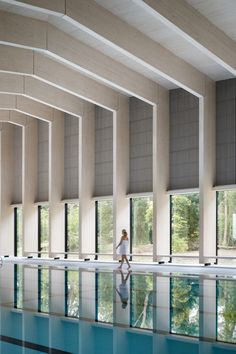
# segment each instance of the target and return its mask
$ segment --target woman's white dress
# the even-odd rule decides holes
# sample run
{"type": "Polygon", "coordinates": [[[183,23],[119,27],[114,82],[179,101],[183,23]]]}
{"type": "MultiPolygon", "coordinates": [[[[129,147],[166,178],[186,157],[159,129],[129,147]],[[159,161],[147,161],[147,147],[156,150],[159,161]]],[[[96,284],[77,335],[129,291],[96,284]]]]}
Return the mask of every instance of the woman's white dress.
{"type": "Polygon", "coordinates": [[[120,251],[120,255],[127,255],[128,253],[129,240],[122,240],[122,243],[121,243],[119,251],[120,251]]]}

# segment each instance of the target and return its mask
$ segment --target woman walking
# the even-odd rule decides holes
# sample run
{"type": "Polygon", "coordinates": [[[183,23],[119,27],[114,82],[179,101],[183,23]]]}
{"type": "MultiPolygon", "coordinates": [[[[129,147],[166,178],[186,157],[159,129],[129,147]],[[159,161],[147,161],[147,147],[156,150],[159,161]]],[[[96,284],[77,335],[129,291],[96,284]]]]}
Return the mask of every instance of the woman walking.
{"type": "Polygon", "coordinates": [[[117,268],[121,269],[124,262],[124,259],[127,263],[128,267],[129,270],[131,267],[127,257],[128,252],[128,248],[129,242],[127,231],[124,229],[123,228],[122,233],[121,239],[120,241],[116,248],[120,247],[120,253],[121,257],[122,257],[120,266],[117,268]]]}

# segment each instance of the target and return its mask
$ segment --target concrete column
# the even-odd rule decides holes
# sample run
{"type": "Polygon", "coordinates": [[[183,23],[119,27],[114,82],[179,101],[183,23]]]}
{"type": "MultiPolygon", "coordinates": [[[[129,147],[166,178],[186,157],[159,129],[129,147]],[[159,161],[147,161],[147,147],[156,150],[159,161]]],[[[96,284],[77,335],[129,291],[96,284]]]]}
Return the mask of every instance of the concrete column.
{"type": "Polygon", "coordinates": [[[36,200],[37,192],[37,161],[38,155],[37,151],[38,147],[38,127],[37,120],[35,119],[28,118],[27,123],[23,128],[23,148],[22,187],[23,216],[23,255],[32,252],[37,252],[38,248],[38,219],[37,208],[34,204],[36,200]]]}
{"type": "Polygon", "coordinates": [[[54,110],[54,117],[53,121],[49,125],[49,208],[50,222],[49,235],[49,251],[51,257],[55,255],[65,251],[65,242],[64,219],[64,205],[61,201],[63,197],[64,171],[64,113],[54,110]]]}
{"type": "Polygon", "coordinates": [[[113,217],[113,259],[117,259],[116,250],[116,246],[121,236],[122,229],[129,231],[130,227],[129,208],[129,200],[126,196],[128,192],[129,178],[129,99],[121,94],[119,100],[118,109],[113,112],[113,217]]]}
{"type": "Polygon", "coordinates": [[[1,168],[0,173],[0,254],[9,254],[14,255],[14,225],[13,208],[11,207],[12,197],[13,170],[13,127],[11,124],[3,123],[1,125],[1,139],[0,164],[1,168]]]}
{"type": "Polygon", "coordinates": [[[95,106],[89,103],[84,103],[83,117],[80,118],[79,125],[79,243],[80,247],[79,256],[81,258],[85,257],[91,253],[95,253],[95,203],[92,199],[94,190],[95,146],[95,106]]]}
{"type": "Polygon", "coordinates": [[[169,180],[169,91],[159,87],[158,104],[153,107],[153,260],[156,261],[160,259],[158,255],[170,253],[170,207],[169,196],[166,192],[168,188],[169,180]]]}
{"type": "Polygon", "coordinates": [[[199,179],[199,188],[200,210],[200,223],[199,227],[200,235],[199,262],[203,263],[207,260],[206,256],[214,256],[216,253],[216,192],[211,188],[214,186],[215,176],[215,83],[208,79],[206,79],[205,92],[205,96],[199,99],[199,179]]]}

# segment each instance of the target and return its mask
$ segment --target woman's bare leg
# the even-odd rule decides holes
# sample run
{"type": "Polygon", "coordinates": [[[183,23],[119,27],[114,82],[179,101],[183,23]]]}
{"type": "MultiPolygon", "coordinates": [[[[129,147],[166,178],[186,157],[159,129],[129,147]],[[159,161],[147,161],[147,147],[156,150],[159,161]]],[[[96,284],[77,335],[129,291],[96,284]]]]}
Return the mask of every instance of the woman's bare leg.
{"type": "Polygon", "coordinates": [[[126,260],[128,267],[128,269],[132,267],[131,266],[126,255],[124,257],[125,261],[126,260]]]}
{"type": "Polygon", "coordinates": [[[120,266],[117,268],[121,269],[124,262],[124,256],[122,254],[122,258],[120,266]]]}

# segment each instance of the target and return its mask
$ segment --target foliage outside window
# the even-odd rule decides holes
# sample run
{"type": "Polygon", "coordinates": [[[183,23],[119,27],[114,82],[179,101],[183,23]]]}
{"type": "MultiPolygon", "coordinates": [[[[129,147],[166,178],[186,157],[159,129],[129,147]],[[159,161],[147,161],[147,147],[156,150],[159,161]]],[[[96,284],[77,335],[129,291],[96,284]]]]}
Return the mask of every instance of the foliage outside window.
{"type": "Polygon", "coordinates": [[[171,279],[171,310],[170,308],[171,316],[171,333],[173,333],[190,336],[199,336],[199,280],[194,278],[180,278],[176,277],[171,279]]]}
{"type": "Polygon", "coordinates": [[[18,257],[22,256],[23,237],[22,224],[22,207],[17,207],[13,209],[15,210],[14,211],[15,219],[14,217],[15,223],[15,255],[18,257]]]}
{"type": "Polygon", "coordinates": [[[66,316],[73,317],[79,317],[79,273],[78,271],[74,271],[70,270],[72,271],[67,271],[65,272],[66,278],[66,312],[65,310],[66,316]]]}
{"type": "Polygon", "coordinates": [[[131,327],[153,330],[153,301],[154,297],[153,284],[153,279],[152,275],[132,275],[131,278],[131,327]]]}
{"type": "MultiPolygon", "coordinates": [[[[197,256],[199,255],[199,193],[192,193],[190,194],[183,194],[179,195],[171,196],[171,253],[172,255],[176,254],[180,255],[197,256]]],[[[175,259],[176,262],[180,261],[180,257],[175,259]]],[[[181,263],[185,260],[181,259],[181,263]]],[[[197,262],[196,258],[194,262],[197,262]]],[[[189,259],[186,261],[189,262],[189,259]]]]}
{"type": "Polygon", "coordinates": [[[39,229],[39,251],[41,251],[41,257],[48,257],[49,253],[49,207],[47,206],[39,206],[39,224],[40,222],[39,229]]]}
{"type": "Polygon", "coordinates": [[[217,283],[217,340],[232,343],[236,343],[236,282],[231,280],[218,280],[217,283]]]}
{"type": "Polygon", "coordinates": [[[148,197],[142,197],[138,198],[131,198],[131,213],[132,211],[131,219],[131,235],[132,253],[140,255],[136,257],[134,256],[131,258],[134,260],[143,261],[152,260],[153,250],[153,241],[152,237],[153,225],[153,203],[152,198],[148,197]],[[140,257],[143,255],[150,255],[150,257],[140,257]]]}
{"type": "Polygon", "coordinates": [[[23,266],[20,264],[14,264],[14,307],[20,309],[24,308],[23,307],[23,266]]]}
{"type": "MultiPolygon", "coordinates": [[[[217,252],[218,256],[232,256],[236,257],[236,191],[223,191],[217,193],[217,252]]],[[[223,260],[219,259],[217,263],[236,263],[236,260],[223,260]]]]}
{"type": "Polygon", "coordinates": [[[113,273],[99,272],[100,273],[96,273],[96,320],[100,322],[112,323],[113,321],[113,273]]]}
{"type": "Polygon", "coordinates": [[[50,288],[49,269],[47,268],[43,269],[39,269],[38,272],[38,288],[39,286],[38,293],[38,308],[39,312],[48,313],[49,313],[50,288]]]}
{"type": "MultiPolygon", "coordinates": [[[[100,201],[97,201],[96,204],[96,241],[97,245],[96,250],[99,253],[113,253],[113,202],[110,200],[104,200],[100,201]]],[[[101,259],[112,258],[112,256],[106,256],[102,255],[98,257],[101,259]]]]}
{"type": "Polygon", "coordinates": [[[67,237],[66,238],[66,252],[71,252],[74,254],[66,256],[69,258],[74,258],[76,255],[73,253],[79,254],[79,205],[74,203],[67,203],[66,206],[67,229],[66,232],[67,237]]]}

